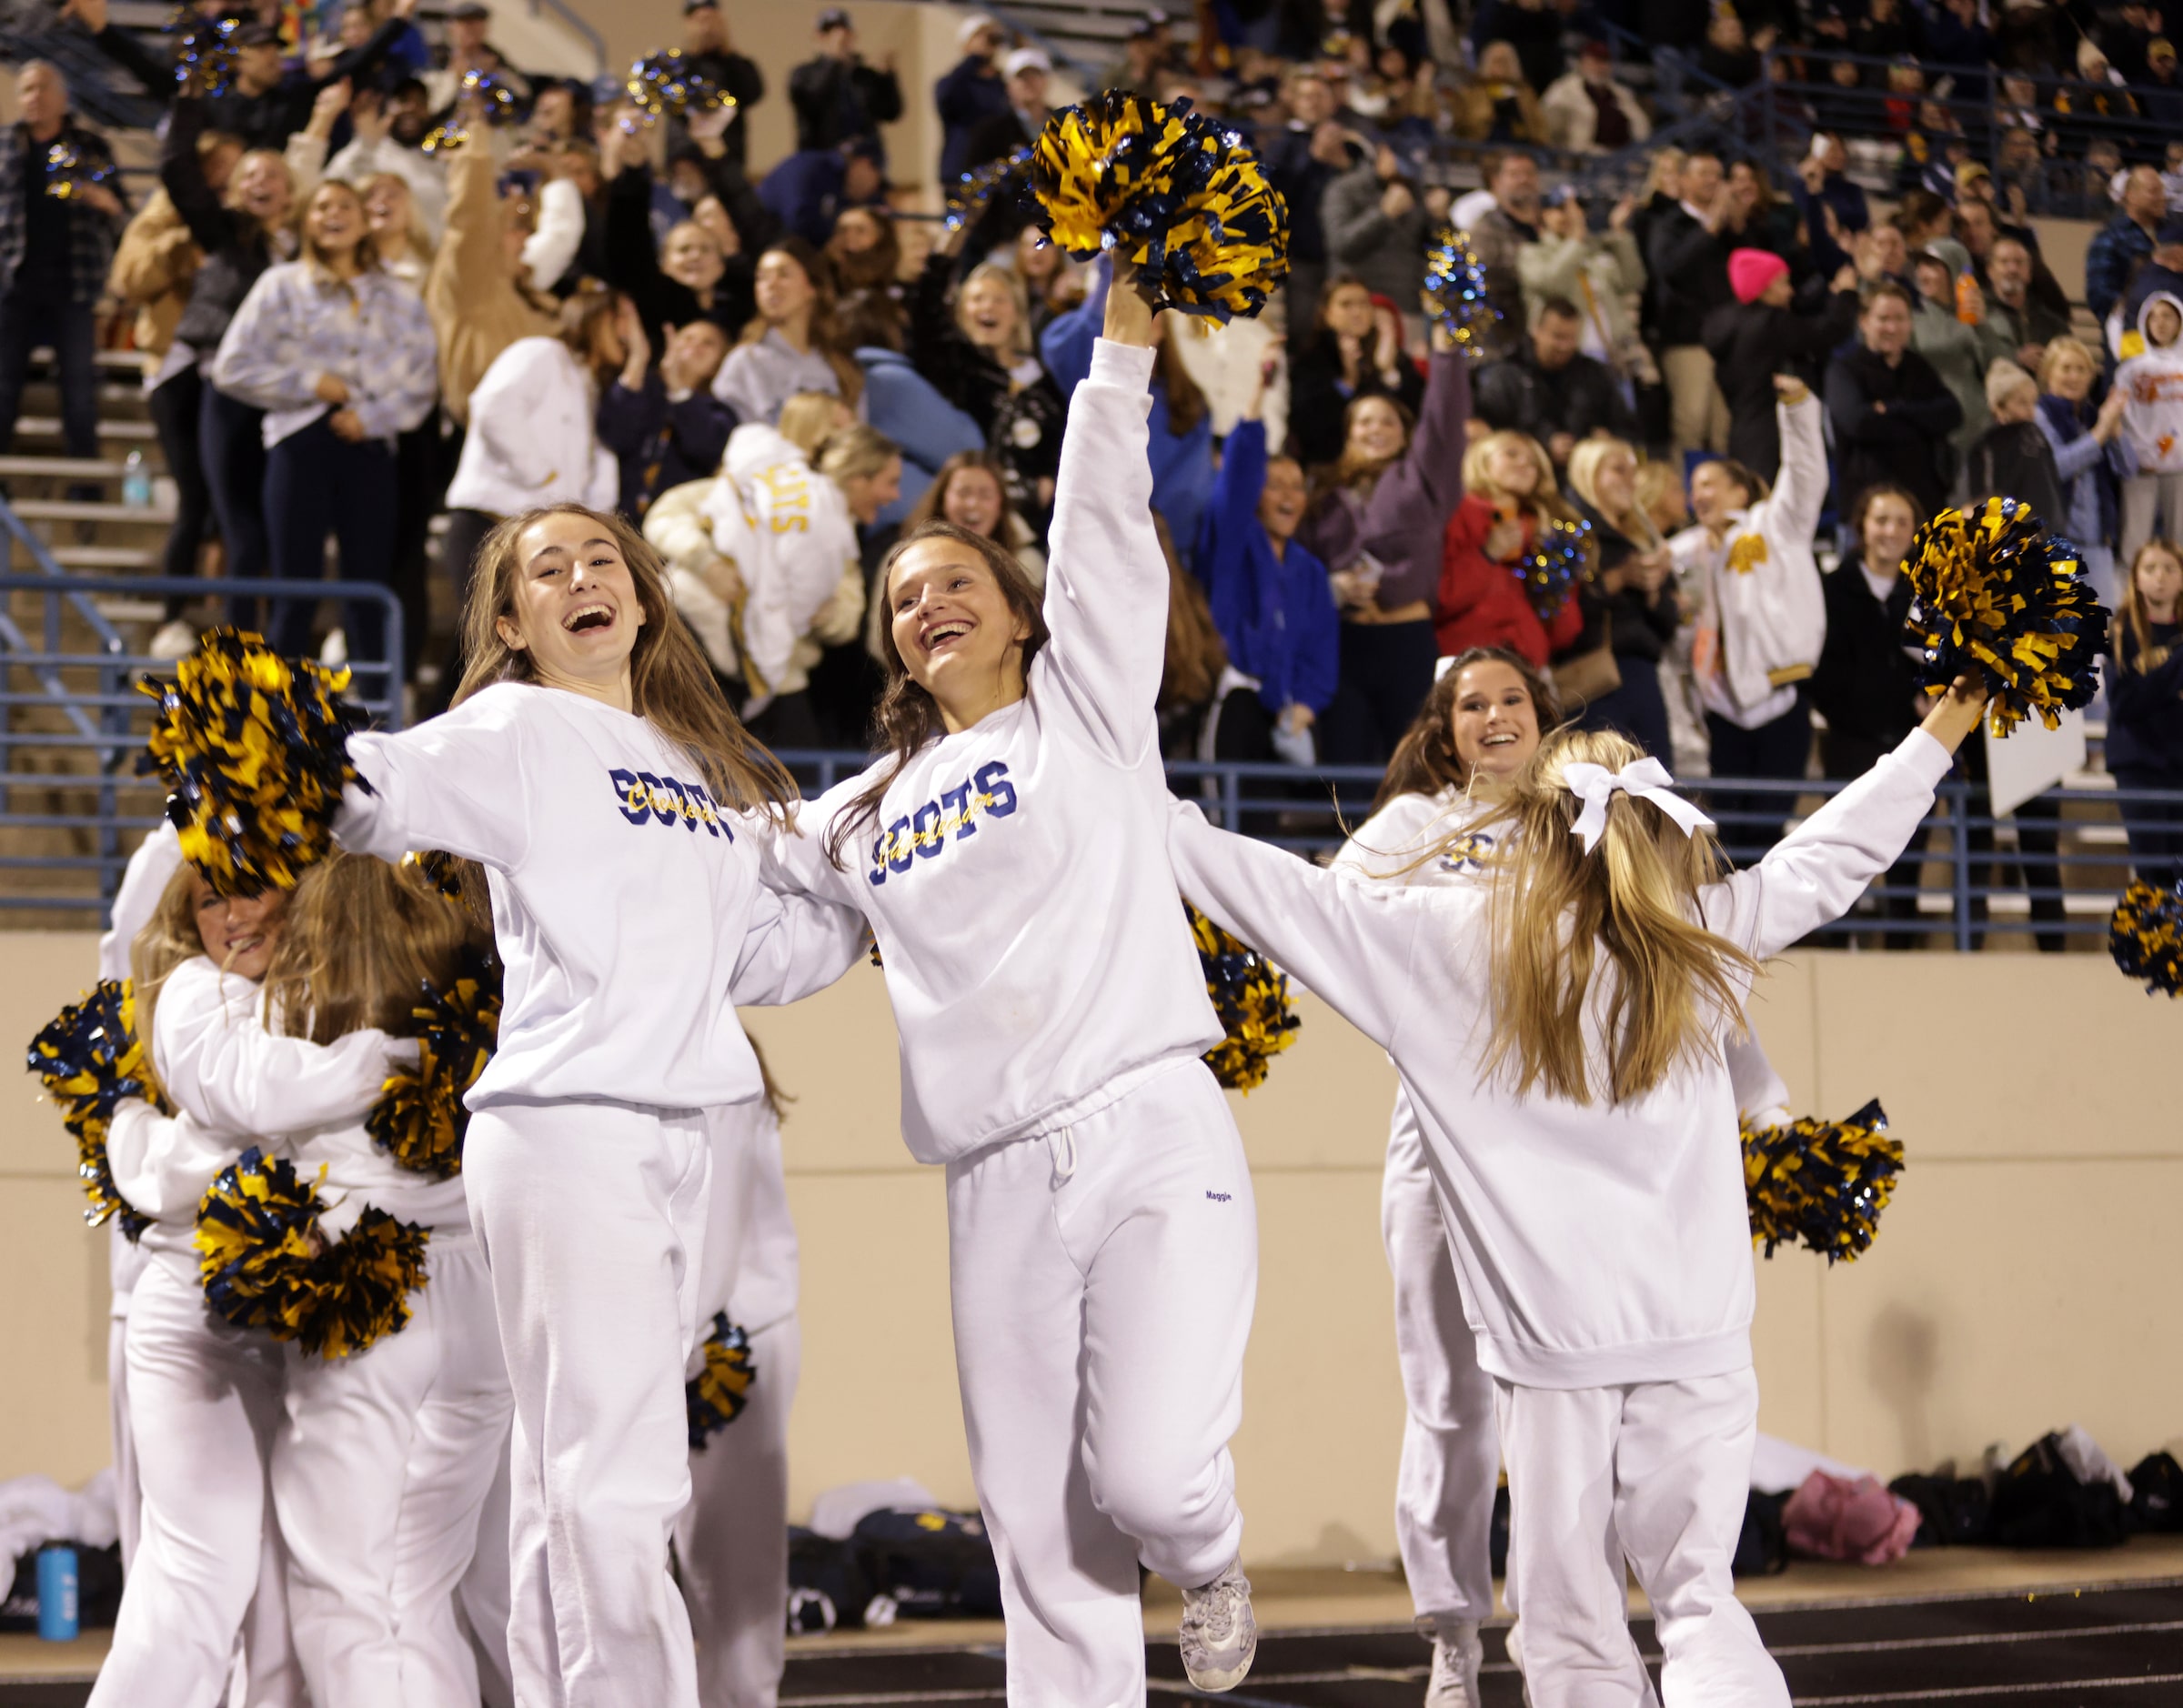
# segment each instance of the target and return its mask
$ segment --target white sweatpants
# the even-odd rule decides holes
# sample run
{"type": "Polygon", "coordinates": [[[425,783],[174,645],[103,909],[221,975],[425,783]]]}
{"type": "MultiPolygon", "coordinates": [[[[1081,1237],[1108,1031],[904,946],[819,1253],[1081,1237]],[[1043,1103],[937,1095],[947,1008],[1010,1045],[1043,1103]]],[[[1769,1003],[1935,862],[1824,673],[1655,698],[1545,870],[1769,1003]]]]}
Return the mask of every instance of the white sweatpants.
{"type": "Polygon", "coordinates": [[[456,1618],[454,1594],[477,1543],[479,1516],[507,1440],[512,1406],[484,1258],[468,1227],[438,1229],[427,1245],[428,1284],[411,1297],[411,1318],[399,1331],[346,1359],[328,1360],[289,1350],[285,1419],[273,1455],[272,1493],[288,1557],[288,1605],[314,1708],[371,1708],[397,1702],[408,1708],[475,1708],[480,1695],[475,1658],[456,1618]]]}
{"type": "Polygon", "coordinates": [[[1665,1660],[1660,1694],[1668,1708],[1790,1708],[1786,1684],[1733,1589],[1731,1564],[1747,1500],[1757,1412],[1756,1373],[1748,1370],[1724,1376],[1605,1388],[1548,1391],[1494,1381],[1511,1492],[1510,1579],[1521,1603],[1525,1684],[1533,1708],[1638,1708],[1650,1690],[1628,1632],[1625,1557],[1649,1597],[1665,1660]]]}
{"type": "Polygon", "coordinates": [[[1407,1409],[1394,1512],[1398,1546],[1421,1631],[1435,1622],[1485,1622],[1494,1613],[1489,1535],[1501,1462],[1493,1380],[1478,1366],[1475,1338],[1465,1317],[1438,1192],[1426,1162],[1418,1121],[1405,1091],[1397,1090],[1382,1189],[1383,1239],[1393,1278],[1396,1345],[1407,1409]]]}
{"type": "Polygon", "coordinates": [[[141,1489],[128,1412],[126,1350],[127,1316],[134,1288],[148,1261],[146,1254],[122,1232],[118,1216],[108,1222],[110,1307],[107,1371],[109,1384],[109,1416],[119,1550],[125,1578],[133,1564],[141,1525],[141,1489]]]}
{"type": "Polygon", "coordinates": [[[232,1327],[212,1315],[198,1287],[163,1260],[149,1264],[133,1290],[125,1351],[126,1378],[142,1495],[140,1534],[111,1644],[90,1700],[98,1708],[133,1708],[154,1701],[169,1708],[207,1708],[226,1699],[238,1637],[244,1642],[249,1708],[290,1708],[305,1700],[301,1676],[288,1643],[282,1560],[267,1496],[268,1461],[280,1414],[284,1361],[281,1348],[267,1337],[232,1327]]]}
{"type": "Polygon", "coordinates": [[[492,1480],[479,1514],[477,1546],[456,1592],[458,1609],[476,1664],[483,1708],[515,1708],[508,1642],[510,1610],[509,1521],[510,1492],[509,1442],[504,1435],[492,1480]]]}
{"type": "Polygon", "coordinates": [[[1242,1145],[1222,1094],[1203,1065],[1193,1060],[1158,1074],[1100,1112],[1042,1139],[998,1144],[947,1165],[952,1317],[971,1469],[997,1557],[1006,1623],[1008,1701],[1015,1708],[1135,1708],[1146,1700],[1138,1562],[1182,1587],[1208,1583],[1238,1556],[1242,1527],[1227,1444],[1242,1417],[1242,1366],[1254,1303],[1257,1261],[1256,1209],[1242,1145]]]}
{"type": "Polygon", "coordinates": [[[707,1132],[699,1113],[597,1101],[500,1106],[474,1114],[466,1143],[465,1175],[473,1224],[485,1248],[516,1410],[511,1454],[509,1658],[518,1708],[697,1708],[690,1623],[669,1571],[669,1531],[690,1496],[683,1364],[697,1332],[695,1301],[709,1169],[707,1132]]]}
{"type": "Polygon", "coordinates": [[[788,1591],[788,1421],[800,1370],[800,1321],[792,1315],[750,1335],[755,1376],[743,1413],[689,1455],[692,1497],[674,1527],[680,1577],[696,1639],[699,1697],[703,1708],[776,1708],[785,1662],[785,1612],[788,1591]]]}

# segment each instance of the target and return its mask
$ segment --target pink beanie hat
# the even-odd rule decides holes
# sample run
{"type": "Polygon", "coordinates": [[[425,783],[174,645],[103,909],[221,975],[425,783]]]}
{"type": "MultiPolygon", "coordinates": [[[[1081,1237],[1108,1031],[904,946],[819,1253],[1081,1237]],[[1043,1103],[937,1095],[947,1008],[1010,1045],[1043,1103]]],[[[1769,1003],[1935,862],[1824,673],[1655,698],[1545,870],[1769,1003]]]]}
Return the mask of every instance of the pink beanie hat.
{"type": "Polygon", "coordinates": [[[1729,256],[1727,268],[1730,284],[1737,301],[1747,305],[1756,300],[1776,277],[1786,276],[1789,270],[1786,263],[1778,256],[1767,251],[1747,247],[1734,250],[1729,256]]]}

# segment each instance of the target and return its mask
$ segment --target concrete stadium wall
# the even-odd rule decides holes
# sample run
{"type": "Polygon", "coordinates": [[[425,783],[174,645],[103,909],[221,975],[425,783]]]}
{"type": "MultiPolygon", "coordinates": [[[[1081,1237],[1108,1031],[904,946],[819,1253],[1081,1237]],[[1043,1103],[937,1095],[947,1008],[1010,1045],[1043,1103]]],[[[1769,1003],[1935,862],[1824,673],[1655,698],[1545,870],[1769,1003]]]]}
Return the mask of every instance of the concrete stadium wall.
{"type": "MultiPolygon", "coordinates": [[[[2183,1124],[2173,1100],[2180,1010],[2127,984],[2101,957],[1816,952],[1776,963],[1754,1012],[1799,1109],[1844,1115],[1877,1093],[1909,1150],[1910,1168],[1870,1255],[1833,1271],[1804,1253],[1761,1261],[1757,1342],[1766,1430],[1887,1475],[2080,1421],[2125,1463],[2183,1433],[2183,1242],[2174,1238],[2175,1206],[2183,1201],[2183,1124]]],[[[1310,1000],[1302,1034],[1260,1092],[1234,1101],[1254,1170],[1262,1237],[1262,1283],[1237,1452],[1254,1564],[1327,1564],[1390,1559],[1401,1408],[1376,1206],[1393,1072],[1363,1038],[1310,1000]]],[[[910,1474],[952,1502],[972,1501],[952,1368],[941,1175],[912,1163],[897,1138],[895,1038],[880,974],[861,968],[820,999],[749,1018],[794,1102],[785,1129],[790,1193],[803,1249],[805,1366],[792,1431],[793,1511],[842,1481],[910,1474]]],[[[70,1144],[27,1076],[0,1095],[0,1477],[39,1470],[73,1483],[106,1464],[106,1236],[85,1233],[70,1144]]],[[[25,1040],[93,976],[91,935],[0,934],[0,1039],[25,1040]]]]}

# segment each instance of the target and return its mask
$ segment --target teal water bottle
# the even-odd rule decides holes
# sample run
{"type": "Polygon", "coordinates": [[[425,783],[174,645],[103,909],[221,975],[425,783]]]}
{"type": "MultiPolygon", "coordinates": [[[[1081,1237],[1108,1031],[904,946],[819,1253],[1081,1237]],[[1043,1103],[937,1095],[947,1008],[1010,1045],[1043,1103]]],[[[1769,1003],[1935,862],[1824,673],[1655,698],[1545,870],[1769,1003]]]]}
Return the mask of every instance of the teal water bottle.
{"type": "Polygon", "coordinates": [[[37,1563],[38,1633],[43,1641],[71,1642],[78,1636],[78,1572],[76,1550],[65,1544],[50,1544],[40,1550],[37,1563]]]}

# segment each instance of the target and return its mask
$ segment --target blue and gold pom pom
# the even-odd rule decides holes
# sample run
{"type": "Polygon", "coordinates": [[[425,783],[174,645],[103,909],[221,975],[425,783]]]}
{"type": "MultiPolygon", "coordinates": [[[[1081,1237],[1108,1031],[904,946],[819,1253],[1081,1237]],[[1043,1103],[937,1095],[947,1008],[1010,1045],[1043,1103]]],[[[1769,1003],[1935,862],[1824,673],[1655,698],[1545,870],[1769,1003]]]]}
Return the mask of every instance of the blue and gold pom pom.
{"type": "Polygon", "coordinates": [[[464,73],[457,94],[457,116],[433,129],[423,140],[420,149],[428,155],[456,150],[468,140],[468,128],[463,115],[466,103],[481,101],[487,124],[494,128],[517,122],[523,116],[520,99],[513,86],[496,72],[473,67],[464,73]]]}
{"type": "Polygon", "coordinates": [[[221,897],[293,889],[303,869],[326,857],[331,847],[330,827],[346,784],[360,781],[347,759],[347,738],[363,723],[359,710],[340,697],[349,673],[278,658],[257,635],[223,628],[206,636],[198,654],[178,662],[174,684],[146,678],[139,688],[160,704],[138,771],[157,773],[170,790],[166,814],[179,829],[181,851],[221,897]]]}
{"type": "Polygon", "coordinates": [[[1258,315],[1287,273],[1288,212],[1240,135],[1191,111],[1187,99],[1168,105],[1127,91],[1111,90],[1051,116],[1032,147],[1029,176],[1041,225],[1053,243],[1079,260],[1109,251],[1137,270],[1139,288],[1153,306],[1225,319],[1258,315]]]}
{"type": "Polygon", "coordinates": [[[106,1147],[115,1109],[126,1099],[141,1099],[164,1108],[148,1072],[148,1052],[136,1036],[131,987],[125,981],[103,980],[80,1002],[67,1006],[35,1037],[28,1050],[27,1070],[37,1075],[62,1112],[64,1125],[77,1142],[80,1177],[88,1200],[86,1221],[95,1228],[117,1216],[124,1234],[134,1242],[150,1223],[124,1201],[115,1185],[106,1147]]]}
{"type": "Polygon", "coordinates": [[[1544,621],[1550,621],[1560,613],[1573,595],[1589,560],[1592,546],[1590,522],[1556,517],[1549,519],[1534,542],[1534,550],[1518,558],[1512,568],[1534,612],[1544,621]]]}
{"type": "Polygon", "coordinates": [[[315,1185],[303,1181],[286,1159],[267,1160],[253,1146],[216,1178],[200,1203],[195,1240],[206,1301],[217,1315],[239,1327],[262,1330],[276,1340],[297,1342],[306,1352],[329,1359],[345,1358],[404,1328],[411,1314],[408,1295],[427,1284],[428,1231],[367,1206],[344,1238],[328,1243],[317,1228],[324,1208],[315,1185]]]}
{"type": "Polygon", "coordinates": [[[61,201],[80,200],[86,186],[107,185],[116,176],[117,170],[110,161],[96,163],[86,166],[79,149],[65,136],[47,147],[45,196],[61,201]]]}
{"type": "Polygon", "coordinates": [[[2110,916],[2108,938],[2110,953],[2119,970],[2131,979],[2145,980],[2148,994],[2165,993],[2172,998],[2183,992],[2183,879],[2161,888],[2140,879],[2132,881],[2110,916]]]}
{"type": "Polygon", "coordinates": [[[445,992],[428,983],[412,1015],[419,1055],[416,1066],[400,1068],[388,1078],[365,1124],[371,1137],[403,1167],[443,1181],[459,1172],[469,1113],[463,1100],[492,1058],[496,1049],[502,1001],[501,970],[497,959],[471,950],[463,971],[445,992]]]}
{"type": "Polygon", "coordinates": [[[1943,510],[1919,529],[1903,566],[1915,595],[1906,628],[1922,658],[1922,684],[1930,694],[1945,693],[1957,676],[1971,675],[1989,690],[1988,725],[1997,737],[2034,714],[2049,728],[2057,728],[2062,711],[2087,707],[2097,691],[2096,660],[2105,645],[2108,615],[2087,580],[2075,546],[2048,533],[2031,507],[2012,497],[1994,497],[1972,511],[1943,510]]]}
{"type": "Polygon", "coordinates": [[[655,117],[723,109],[732,112],[738,105],[737,99],[711,78],[696,70],[679,48],[650,54],[633,62],[624,87],[629,102],[655,117]]]}
{"type": "Polygon", "coordinates": [[[1027,145],[1002,159],[982,165],[959,175],[947,188],[944,220],[945,230],[955,232],[980,217],[996,198],[1025,199],[1028,190],[1032,151],[1027,145]]]}
{"type": "Polygon", "coordinates": [[[1484,268],[1470,246],[1469,234],[1443,227],[1429,247],[1422,302],[1427,317],[1445,333],[1460,351],[1474,363],[1485,358],[1487,343],[1504,316],[1487,294],[1484,268]]]}
{"type": "Polygon", "coordinates": [[[749,1391],[758,1375],[746,1331],[732,1323],[725,1311],[716,1313],[702,1349],[704,1362],[699,1374],[686,1382],[689,1446],[693,1450],[703,1450],[711,1436],[735,1421],[748,1404],[749,1391]]]}
{"type": "Polygon", "coordinates": [[[1754,1242],[1763,1242],[1767,1257],[1780,1245],[1801,1244],[1835,1261],[1851,1261],[1870,1246],[1876,1231],[1876,1222],[1905,1165],[1902,1142],[1891,1136],[1880,1103],[1875,1099],[1843,1123],[1829,1123],[1807,1117],[1764,1130],[1745,1123],[1742,1134],[1748,1207],[1754,1242]]]}
{"type": "Polygon", "coordinates": [[[1247,1092],[1265,1080],[1272,1057],[1289,1048],[1302,1022],[1290,1006],[1287,977],[1261,955],[1186,903],[1192,935],[1199,951],[1210,997],[1227,1036],[1202,1058],[1222,1087],[1247,1092]]]}
{"type": "Polygon", "coordinates": [[[235,75],[238,53],[233,39],[243,20],[237,15],[206,19],[193,6],[177,7],[166,28],[178,36],[175,56],[176,83],[186,84],[194,76],[204,95],[216,97],[227,94],[235,75]]]}

